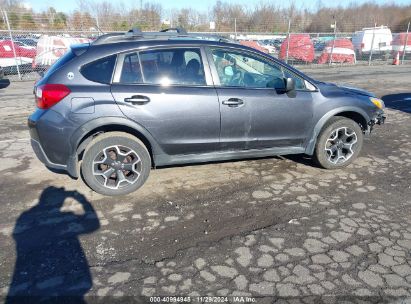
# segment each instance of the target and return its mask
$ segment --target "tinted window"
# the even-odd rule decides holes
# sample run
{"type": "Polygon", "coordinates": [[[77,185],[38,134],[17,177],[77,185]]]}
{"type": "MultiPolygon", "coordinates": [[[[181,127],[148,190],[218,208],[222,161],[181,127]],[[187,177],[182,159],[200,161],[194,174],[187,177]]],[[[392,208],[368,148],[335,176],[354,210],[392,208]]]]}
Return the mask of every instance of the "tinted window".
{"type": "Polygon", "coordinates": [[[106,57],[95,61],[84,66],[81,70],[81,74],[87,79],[91,81],[102,83],[106,83],[106,84],[110,83],[116,59],[116,55],[111,55],[113,56],[106,57]]]}
{"type": "Polygon", "coordinates": [[[190,85],[206,85],[203,65],[202,63],[199,49],[169,49],[167,50],[156,50],[140,52],[140,60],[145,83],[167,85],[171,84],[190,85]]]}
{"type": "Polygon", "coordinates": [[[137,53],[133,53],[131,54],[127,54],[124,58],[120,79],[120,83],[142,83],[143,81],[142,77],[141,72],[138,55],[137,53]]]}

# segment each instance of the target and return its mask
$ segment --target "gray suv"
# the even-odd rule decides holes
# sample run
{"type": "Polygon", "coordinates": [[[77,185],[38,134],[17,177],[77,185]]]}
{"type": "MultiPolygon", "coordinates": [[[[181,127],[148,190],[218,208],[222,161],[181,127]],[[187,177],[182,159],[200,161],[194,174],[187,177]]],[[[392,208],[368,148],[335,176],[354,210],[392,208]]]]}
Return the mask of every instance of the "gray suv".
{"type": "Polygon", "coordinates": [[[322,168],[333,169],[347,166],[359,155],[363,142],[363,135],[370,132],[373,126],[384,122],[384,103],[369,92],[317,81],[281,61],[259,51],[218,37],[189,34],[181,30],[150,33],[132,30],[126,33],[106,34],[89,44],[75,46],[54,64],[34,88],[37,109],[28,119],[32,146],[38,158],[50,169],[66,172],[75,179],[81,176],[87,185],[96,192],[106,195],[122,195],[136,190],[145,183],[151,169],[160,166],[287,154],[309,154],[322,168]]]}

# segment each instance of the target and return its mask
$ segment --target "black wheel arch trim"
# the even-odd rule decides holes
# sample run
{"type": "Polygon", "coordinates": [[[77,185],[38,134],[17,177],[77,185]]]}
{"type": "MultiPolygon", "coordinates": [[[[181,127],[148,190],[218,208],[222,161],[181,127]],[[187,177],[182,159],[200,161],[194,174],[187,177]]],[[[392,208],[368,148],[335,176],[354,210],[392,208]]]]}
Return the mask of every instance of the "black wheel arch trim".
{"type": "Polygon", "coordinates": [[[307,140],[307,142],[305,150],[305,154],[313,155],[318,136],[321,131],[323,127],[331,117],[337,116],[342,113],[347,112],[354,112],[362,116],[366,122],[370,121],[370,117],[365,111],[358,107],[350,106],[347,106],[338,108],[332,110],[323,115],[318,121],[311,132],[311,136],[307,140]]]}
{"type": "MultiPolygon", "coordinates": [[[[73,159],[74,155],[76,160],[79,151],[80,145],[82,149],[84,147],[82,145],[85,140],[85,136],[93,132],[93,130],[98,130],[99,128],[115,126],[128,128],[141,135],[151,146],[146,148],[150,149],[153,157],[153,162],[155,162],[155,156],[160,154],[164,154],[162,149],[148,130],[139,124],[133,121],[123,117],[113,116],[115,117],[100,117],[90,121],[80,127],[72,134],[70,142],[72,149],[70,155],[73,159]]],[[[112,131],[118,131],[117,129],[112,131]]]]}

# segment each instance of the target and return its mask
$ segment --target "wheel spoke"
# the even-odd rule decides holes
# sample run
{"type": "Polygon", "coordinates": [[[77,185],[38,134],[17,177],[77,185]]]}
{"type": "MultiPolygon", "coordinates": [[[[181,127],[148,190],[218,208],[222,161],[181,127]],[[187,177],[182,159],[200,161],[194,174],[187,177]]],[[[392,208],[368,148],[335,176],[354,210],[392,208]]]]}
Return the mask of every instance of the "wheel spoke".
{"type": "Polygon", "coordinates": [[[331,135],[328,140],[334,141],[335,140],[338,138],[338,130],[335,130],[335,131],[331,133],[331,135]]]}
{"type": "Polygon", "coordinates": [[[338,162],[339,159],[344,157],[342,154],[342,150],[341,149],[337,149],[336,161],[338,162]]]}
{"type": "Polygon", "coordinates": [[[115,171],[115,169],[114,168],[110,168],[108,169],[102,173],[103,176],[107,178],[107,179],[111,177],[115,171]]]}
{"type": "Polygon", "coordinates": [[[334,164],[345,163],[354,153],[354,146],[357,141],[357,135],[354,130],[347,127],[341,127],[336,129],[331,132],[329,137],[326,141],[325,146],[325,150],[328,160],[329,161],[334,164]]]}
{"type": "Polygon", "coordinates": [[[122,154],[117,154],[116,157],[116,161],[118,161],[122,163],[123,163],[127,156],[128,155],[125,155],[121,153],[122,154]]]}
{"type": "Polygon", "coordinates": [[[351,152],[353,152],[352,149],[353,144],[349,143],[345,143],[344,142],[343,147],[351,152]]]}
{"type": "Polygon", "coordinates": [[[103,152],[99,154],[100,157],[102,153],[103,154],[103,159],[99,160],[95,160],[94,163],[95,164],[106,164],[108,165],[107,161],[108,162],[109,162],[109,158],[107,154],[105,149],[102,151],[103,152]]]}
{"type": "Polygon", "coordinates": [[[106,158],[100,161],[95,162],[95,164],[102,164],[110,167],[113,162],[113,160],[109,157],[110,158],[106,158]]]}
{"type": "Polygon", "coordinates": [[[123,164],[123,167],[122,167],[124,171],[134,171],[134,164],[130,163],[123,164]]]}
{"type": "Polygon", "coordinates": [[[122,182],[127,181],[128,181],[123,172],[124,171],[118,170],[116,171],[117,179],[117,187],[119,187],[122,182]]]}

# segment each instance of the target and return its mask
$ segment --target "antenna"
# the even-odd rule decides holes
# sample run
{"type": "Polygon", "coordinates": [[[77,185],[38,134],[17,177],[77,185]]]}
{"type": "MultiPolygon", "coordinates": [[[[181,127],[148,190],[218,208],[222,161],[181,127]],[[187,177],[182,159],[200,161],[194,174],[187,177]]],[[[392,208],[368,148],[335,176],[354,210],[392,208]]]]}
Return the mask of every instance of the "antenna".
{"type": "Polygon", "coordinates": [[[105,34],[100,28],[97,23],[95,25],[97,29],[101,34],[105,34]]]}

